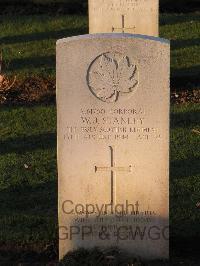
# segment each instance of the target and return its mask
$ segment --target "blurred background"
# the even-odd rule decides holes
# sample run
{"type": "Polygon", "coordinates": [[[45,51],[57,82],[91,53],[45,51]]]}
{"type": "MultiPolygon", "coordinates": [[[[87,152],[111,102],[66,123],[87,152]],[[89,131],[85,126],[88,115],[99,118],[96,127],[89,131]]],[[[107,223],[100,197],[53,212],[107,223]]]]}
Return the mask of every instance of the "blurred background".
{"type": "MultiPolygon", "coordinates": [[[[27,14],[42,13],[46,13],[48,12],[54,14],[58,13],[69,14],[77,13],[80,14],[87,14],[87,0],[1,0],[0,7],[1,5],[0,13],[18,13],[22,14],[23,13],[27,14]]],[[[199,9],[199,0],[160,0],[160,12],[192,12],[199,9]]]]}

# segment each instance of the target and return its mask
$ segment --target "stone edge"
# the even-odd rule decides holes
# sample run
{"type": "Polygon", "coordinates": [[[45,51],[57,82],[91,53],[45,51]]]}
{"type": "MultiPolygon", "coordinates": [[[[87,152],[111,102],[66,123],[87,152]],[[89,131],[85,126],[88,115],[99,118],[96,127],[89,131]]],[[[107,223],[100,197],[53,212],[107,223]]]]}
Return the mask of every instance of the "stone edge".
{"type": "Polygon", "coordinates": [[[162,38],[145,35],[136,34],[120,33],[97,33],[95,34],[88,34],[75,36],[64,38],[57,40],[56,45],[59,45],[63,43],[68,43],[72,41],[84,40],[89,39],[100,39],[98,38],[107,39],[119,39],[117,38],[126,39],[124,38],[133,39],[135,38],[145,40],[150,40],[162,43],[169,44],[170,44],[170,41],[166,39],[162,38]]]}

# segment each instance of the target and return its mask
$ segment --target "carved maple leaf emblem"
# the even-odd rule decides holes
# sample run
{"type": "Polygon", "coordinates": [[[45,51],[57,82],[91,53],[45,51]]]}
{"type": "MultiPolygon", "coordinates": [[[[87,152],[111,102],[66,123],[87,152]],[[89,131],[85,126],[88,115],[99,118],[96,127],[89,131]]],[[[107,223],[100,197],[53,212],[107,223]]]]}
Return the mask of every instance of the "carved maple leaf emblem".
{"type": "Polygon", "coordinates": [[[89,86],[97,97],[103,101],[108,102],[114,102],[118,100],[119,96],[128,93],[132,92],[134,87],[136,86],[138,82],[135,77],[137,69],[136,65],[131,65],[127,56],[125,56],[118,60],[111,56],[106,54],[102,54],[98,59],[98,63],[96,64],[90,69],[88,83],[89,81],[89,86]]]}

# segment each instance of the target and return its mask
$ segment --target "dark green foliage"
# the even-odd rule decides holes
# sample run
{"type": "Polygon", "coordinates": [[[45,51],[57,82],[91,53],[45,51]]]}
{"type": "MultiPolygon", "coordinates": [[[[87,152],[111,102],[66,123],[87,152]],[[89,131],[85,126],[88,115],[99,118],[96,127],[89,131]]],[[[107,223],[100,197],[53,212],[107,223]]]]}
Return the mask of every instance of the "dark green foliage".
{"type": "Polygon", "coordinates": [[[94,265],[94,262],[96,266],[105,265],[105,260],[103,254],[99,249],[95,248],[91,250],[80,249],[73,252],[68,253],[65,257],[60,263],[60,266],[68,265],[73,266],[84,265],[82,266],[90,265],[94,265]]]}
{"type": "Polygon", "coordinates": [[[69,252],[59,264],[59,266],[109,266],[107,265],[114,266],[124,266],[131,265],[140,266],[145,265],[137,258],[132,258],[117,248],[112,247],[114,248],[107,249],[103,249],[97,248],[89,249],[87,250],[82,248],[74,251],[73,252],[69,252]]]}
{"type": "Polygon", "coordinates": [[[160,8],[161,12],[188,12],[200,10],[200,4],[199,0],[160,0],[160,8]]]}
{"type": "Polygon", "coordinates": [[[48,13],[53,15],[60,14],[86,14],[87,12],[87,0],[1,0],[1,6],[0,13],[3,14],[8,13],[12,13],[17,14],[15,13],[26,14],[44,14],[48,13]]]}
{"type": "MultiPolygon", "coordinates": [[[[32,14],[41,14],[48,13],[55,14],[59,13],[68,14],[86,14],[88,9],[87,6],[88,4],[88,0],[1,0],[0,7],[0,13],[12,13],[17,14],[15,13],[32,14]]],[[[188,12],[195,11],[199,10],[199,0],[160,0],[160,12],[188,12]]]]}

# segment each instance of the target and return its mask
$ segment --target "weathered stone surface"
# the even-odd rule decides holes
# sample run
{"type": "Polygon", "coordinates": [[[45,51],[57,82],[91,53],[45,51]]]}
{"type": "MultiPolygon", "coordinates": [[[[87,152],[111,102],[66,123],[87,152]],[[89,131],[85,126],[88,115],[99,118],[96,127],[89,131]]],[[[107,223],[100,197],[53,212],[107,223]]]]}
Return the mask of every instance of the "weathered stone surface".
{"type": "Polygon", "coordinates": [[[159,0],[96,0],[89,0],[89,29],[90,33],[109,33],[113,32],[118,33],[127,33],[140,34],[154,36],[159,36],[159,0]]]}
{"type": "Polygon", "coordinates": [[[139,35],[119,34],[94,34],[64,39],[57,42],[57,99],[58,121],[58,151],[59,199],[60,253],[60,259],[70,250],[80,247],[89,248],[95,246],[105,247],[117,246],[134,255],[149,259],[162,258],[168,258],[168,181],[169,147],[169,43],[165,40],[152,37],[143,37],[139,35]]]}

